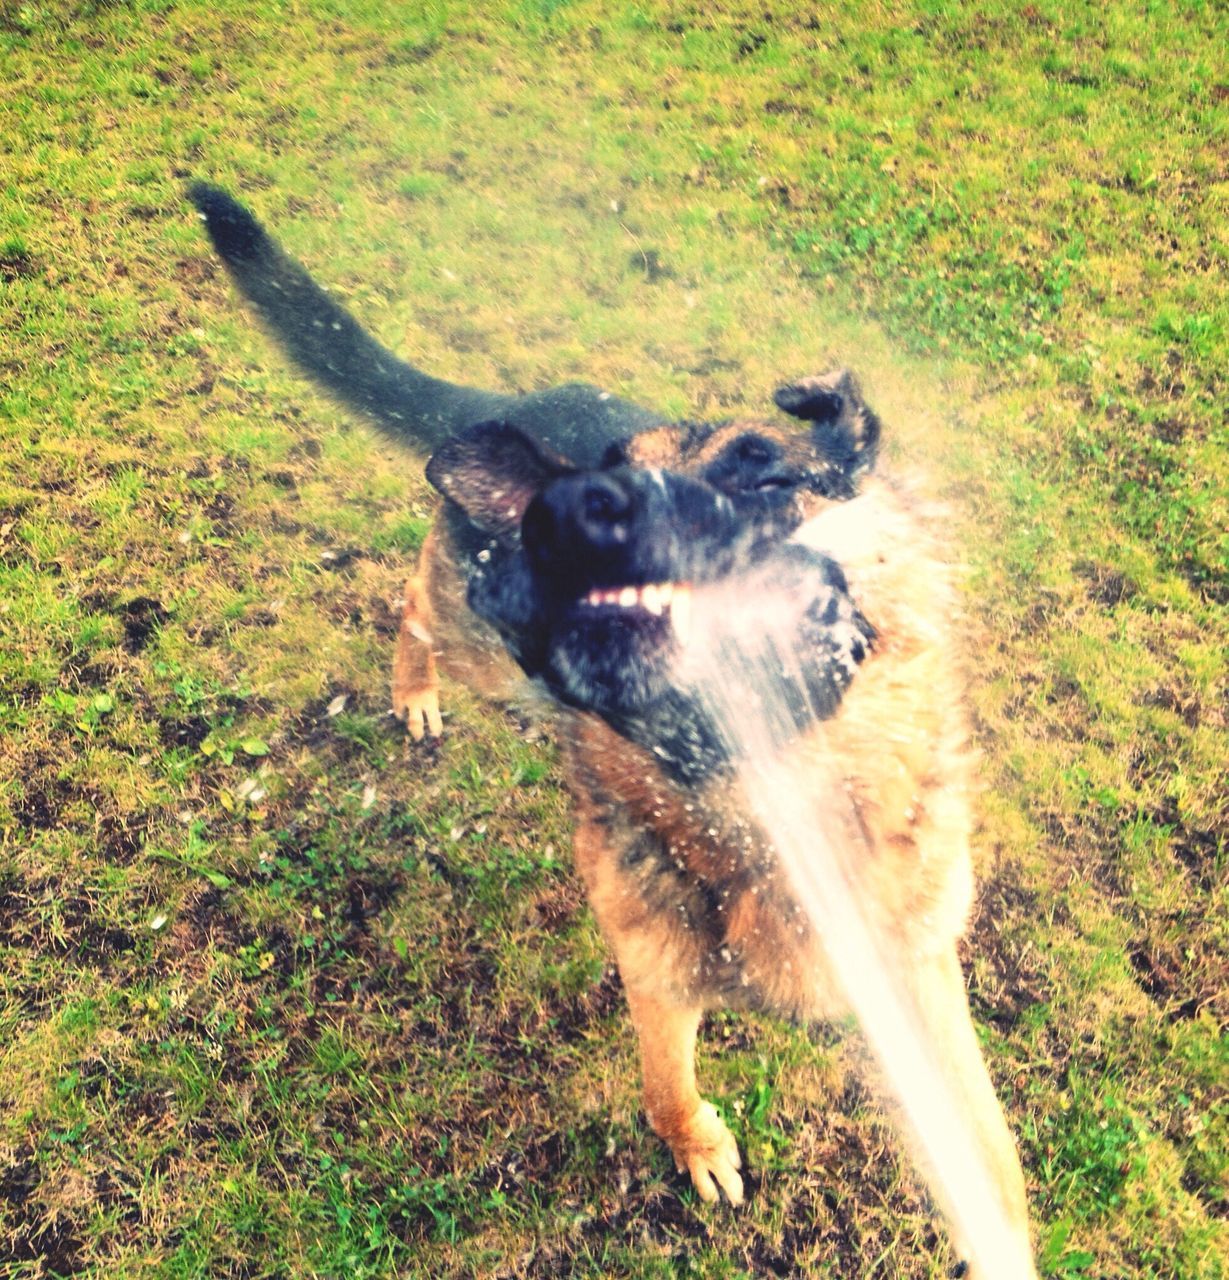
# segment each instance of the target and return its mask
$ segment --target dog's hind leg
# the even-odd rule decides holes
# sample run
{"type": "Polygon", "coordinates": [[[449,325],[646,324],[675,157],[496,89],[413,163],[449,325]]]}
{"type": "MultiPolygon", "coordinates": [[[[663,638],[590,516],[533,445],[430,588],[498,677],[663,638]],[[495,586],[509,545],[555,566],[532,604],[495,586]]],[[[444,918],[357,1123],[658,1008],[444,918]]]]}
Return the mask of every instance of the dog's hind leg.
{"type": "Polygon", "coordinates": [[[718,1187],[735,1206],[743,1202],[743,1186],[740,1174],[741,1160],[736,1142],[713,1106],[699,1095],[696,1085],[694,1062],[696,1036],[702,1012],[699,1007],[683,1007],[641,987],[628,986],[627,994],[633,1022],[638,1035],[642,1066],[645,1110],[653,1130],[669,1145],[679,1171],[688,1173],[701,1199],[712,1202],[719,1198],[718,1187]]]}
{"type": "MultiPolygon", "coordinates": [[[[989,1166],[995,1196],[1003,1210],[1021,1257],[1032,1258],[1024,1178],[1017,1150],[983,1057],[969,1010],[967,994],[955,949],[904,965],[928,1039],[941,1058],[945,1072],[971,1123],[975,1139],[989,1166]]],[[[989,1280],[979,1271],[968,1271],[969,1280],[989,1280]]],[[[963,1246],[957,1234],[954,1241],[958,1250],[963,1246]]],[[[944,1206],[951,1222],[950,1206],[944,1206]]]]}

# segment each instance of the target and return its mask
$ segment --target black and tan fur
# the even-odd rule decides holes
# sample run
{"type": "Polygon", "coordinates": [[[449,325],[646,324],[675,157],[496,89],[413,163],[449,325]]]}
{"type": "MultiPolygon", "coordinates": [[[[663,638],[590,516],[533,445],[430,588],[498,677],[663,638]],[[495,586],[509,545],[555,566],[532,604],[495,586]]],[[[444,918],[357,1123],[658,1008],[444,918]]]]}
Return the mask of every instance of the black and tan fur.
{"type": "MultiPolygon", "coordinates": [[[[786,413],[828,423],[822,444],[787,421],[731,423],[710,428],[657,424],[635,415],[631,431],[599,424],[583,468],[602,460],[636,468],[662,468],[720,486],[722,458],[748,440],[769,442],[793,474],[826,473],[827,482],[795,485],[783,536],[821,550],[843,568],[849,592],[873,630],[873,647],[831,714],[808,723],[789,747],[791,768],[800,779],[837,761],[849,803],[842,822],[863,851],[860,889],[897,951],[896,959],[947,1073],[956,1084],[993,1171],[994,1191],[1026,1252],[1029,1232],[1020,1162],[977,1044],[955,947],[967,924],[973,890],[969,843],[973,820],[974,757],[969,741],[950,571],[918,504],[905,488],[870,470],[879,426],[847,374],[799,382],[777,394],[786,413]]],[[[698,1088],[693,1064],[696,1034],[705,1009],[756,1007],[805,1018],[839,1011],[818,940],[811,936],[781,878],[770,875],[774,853],[725,769],[686,777],[665,768],[650,745],[635,742],[580,700],[555,702],[555,719],[576,804],[575,861],[597,919],[616,956],[640,1045],[645,1106],[650,1122],[705,1199],[743,1200],[738,1145],[698,1088]]],[[[394,707],[416,737],[440,731],[438,672],[497,699],[511,696],[523,678],[501,635],[469,612],[467,597],[484,537],[517,541],[516,527],[546,481],[505,488],[482,473],[489,460],[434,438],[440,449],[429,473],[449,501],[424,546],[417,574],[409,586],[395,665],[394,707]]],[[[315,364],[282,333],[294,355],[319,377],[315,364]]],[[[345,397],[344,377],[325,379],[345,397]]],[[[545,432],[537,438],[566,454],[545,432]]]]}
{"type": "MultiPolygon", "coordinates": [[[[798,494],[797,526],[788,540],[821,550],[841,565],[851,595],[873,630],[873,645],[830,718],[816,719],[788,748],[790,773],[804,785],[836,767],[840,775],[825,784],[848,798],[841,835],[860,851],[858,892],[890,946],[927,1034],[968,1113],[994,1179],[994,1190],[1025,1256],[1030,1248],[1025,1190],[1017,1153],[977,1044],[955,946],[966,928],[973,892],[971,857],[975,757],[969,741],[952,575],[924,505],[889,477],[871,472],[851,497],[798,494]]],[[[843,1007],[828,977],[823,952],[774,867],[774,853],[726,771],[697,779],[672,777],[651,747],[633,742],[593,711],[560,706],[555,717],[576,802],[575,862],[598,921],[616,956],[640,1043],[646,1113],[704,1199],[743,1199],[738,1148],[714,1108],[700,1097],[694,1073],[694,1041],[704,1011],[716,1007],[769,1009],[798,1019],[832,1015],[843,1007]]],[[[425,626],[440,628],[440,662],[499,697],[510,691],[497,677],[498,650],[471,647],[473,616],[456,626],[463,587],[437,554],[427,554],[421,584],[425,626]]],[[[630,443],[625,456],[641,464],[700,474],[722,448],[723,432],[775,434],[772,425],[739,423],[690,444],[678,432],[652,432],[630,443]]],[[[838,374],[797,385],[839,390],[854,422],[866,412],[851,378],[838,374]]],[[[462,502],[481,486],[455,482],[443,488],[462,502]]],[[[524,494],[512,500],[524,512],[524,494]]]]}
{"type": "MultiPolygon", "coordinates": [[[[601,461],[708,476],[729,493],[743,477],[730,474],[742,465],[755,477],[775,472],[801,477],[800,491],[817,490],[833,501],[851,498],[862,475],[872,468],[878,447],[880,426],[877,416],[865,404],[852,374],[843,370],[780,388],[775,397],[785,412],[799,420],[816,424],[810,432],[801,431],[796,422],[741,419],[719,424],[659,424],[607,444],[601,461]],[[767,461],[745,458],[749,451],[759,451],[761,459],[770,448],[774,455],[767,461]],[[816,434],[822,431],[823,449],[817,449],[816,434]]],[[[447,509],[428,534],[416,573],[406,584],[402,617],[393,666],[392,710],[416,740],[442,732],[436,654],[443,655],[450,677],[489,697],[507,699],[521,676],[496,637],[482,627],[476,635],[473,615],[464,607],[467,571],[461,546],[468,528],[447,509]]]]}

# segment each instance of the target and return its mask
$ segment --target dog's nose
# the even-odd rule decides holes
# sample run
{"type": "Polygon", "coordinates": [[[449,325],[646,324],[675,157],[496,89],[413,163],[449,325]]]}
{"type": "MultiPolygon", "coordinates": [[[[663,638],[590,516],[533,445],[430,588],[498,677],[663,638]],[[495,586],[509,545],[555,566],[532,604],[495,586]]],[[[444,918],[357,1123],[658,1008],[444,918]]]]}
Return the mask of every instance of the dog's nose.
{"type": "Polygon", "coordinates": [[[629,487],[614,476],[598,473],[565,478],[550,485],[531,505],[525,516],[523,534],[527,546],[542,552],[563,553],[616,551],[627,544],[634,503],[629,487]]]}
{"type": "Polygon", "coordinates": [[[598,474],[584,480],[573,500],[573,511],[576,527],[585,540],[596,549],[619,546],[626,542],[628,534],[628,524],[632,509],[631,498],[625,487],[612,477],[598,474]]]}

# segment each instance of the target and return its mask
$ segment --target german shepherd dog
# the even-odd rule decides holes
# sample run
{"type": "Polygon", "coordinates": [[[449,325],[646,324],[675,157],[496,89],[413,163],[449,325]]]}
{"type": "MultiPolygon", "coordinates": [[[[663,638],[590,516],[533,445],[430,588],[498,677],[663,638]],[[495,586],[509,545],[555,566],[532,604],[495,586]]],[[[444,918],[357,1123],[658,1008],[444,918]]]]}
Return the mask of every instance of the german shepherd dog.
{"type": "Polygon", "coordinates": [[[776,404],[810,430],[780,421],[674,425],[592,388],[575,385],[519,398],[469,390],[431,379],[380,348],[226,193],[199,183],[189,192],[235,280],[300,366],[399,440],[434,449],[426,475],[446,500],[409,590],[395,669],[395,705],[416,735],[440,730],[435,665],[494,698],[511,697],[525,672],[550,694],[576,806],[575,860],[599,924],[615,953],[639,1040],[646,1114],[704,1200],[743,1201],[740,1152],[725,1123],[697,1091],[693,1050],[702,1014],[711,1007],[760,1008],[799,1018],[829,1016],[843,1009],[820,945],[775,866],[774,848],[740,794],[731,747],[680,671],[679,654],[722,641],[722,601],[735,598],[777,621],[793,660],[781,666],[791,721],[784,750],[801,772],[837,767],[849,812],[841,818],[859,847],[858,877],[929,1039],[968,1115],[1020,1257],[1031,1256],[1023,1173],[975,1036],[955,947],[970,913],[973,768],[955,638],[956,600],[949,573],[920,505],[902,485],[873,472],[880,425],[848,372],[801,380],[776,392],[776,404]]]}

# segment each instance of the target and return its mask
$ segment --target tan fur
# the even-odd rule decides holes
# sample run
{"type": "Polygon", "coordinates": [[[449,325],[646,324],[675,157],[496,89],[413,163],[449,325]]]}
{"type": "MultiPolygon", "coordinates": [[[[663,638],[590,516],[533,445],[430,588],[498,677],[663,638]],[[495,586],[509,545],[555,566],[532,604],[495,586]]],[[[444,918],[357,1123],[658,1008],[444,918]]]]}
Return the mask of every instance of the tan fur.
{"type": "Polygon", "coordinates": [[[449,677],[494,700],[509,700],[524,679],[493,630],[470,613],[466,605],[464,572],[442,522],[432,527],[420,552],[418,572],[406,585],[405,601],[394,660],[391,709],[417,741],[422,739],[425,731],[437,736],[443,730],[439,711],[437,661],[442,658],[449,677]]]}
{"type": "MultiPolygon", "coordinates": [[[[845,569],[853,596],[878,633],[873,651],[856,674],[835,716],[790,749],[799,777],[841,761],[856,836],[866,847],[864,892],[898,949],[899,962],[938,1053],[960,1093],[995,1172],[995,1191],[1027,1248],[1027,1212],[1020,1163],[977,1044],[955,948],[965,929],[973,891],[969,846],[974,762],[963,707],[963,684],[954,637],[955,591],[918,505],[905,488],[872,476],[852,501],[826,504],[818,500],[798,538],[832,555],[845,569]]],[[[799,1018],[839,1011],[819,946],[776,869],[770,848],[728,780],[689,788],[662,775],[650,753],[631,744],[595,715],[559,708],[559,729],[576,806],[575,862],[601,927],[616,956],[640,1043],[646,1114],[704,1199],[743,1199],[737,1146],[715,1111],[699,1094],[694,1073],[694,1040],[704,1010],[717,1006],[770,1009],[799,1018]]],[[[398,656],[398,705],[412,706],[432,670],[415,649],[424,630],[447,670],[488,693],[507,696],[517,673],[482,624],[463,611],[459,572],[433,534],[409,605],[398,656]]],[[[632,441],[631,461],[686,470],[701,466],[741,424],[734,424],[681,458],[678,432],[654,431],[632,441]]],[[[757,422],[755,430],[804,448],[803,438],[757,422]]]]}

